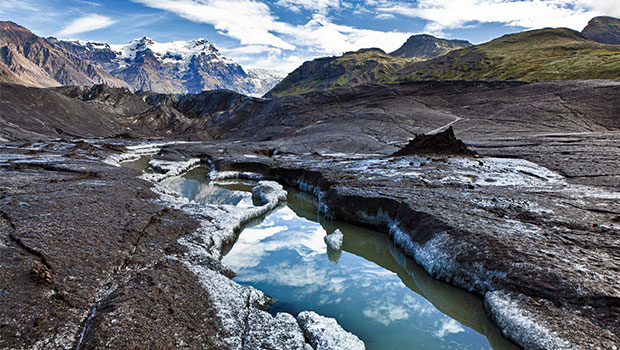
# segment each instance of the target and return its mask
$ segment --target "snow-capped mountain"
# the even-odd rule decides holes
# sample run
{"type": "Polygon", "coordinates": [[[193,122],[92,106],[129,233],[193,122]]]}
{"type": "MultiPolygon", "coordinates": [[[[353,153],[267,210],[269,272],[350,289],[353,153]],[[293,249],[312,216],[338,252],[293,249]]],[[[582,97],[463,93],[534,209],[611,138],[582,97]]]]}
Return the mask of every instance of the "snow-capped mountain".
{"type": "Polygon", "coordinates": [[[270,90],[281,81],[289,74],[285,71],[262,69],[249,69],[247,72],[247,77],[254,89],[252,93],[249,93],[249,95],[258,97],[262,96],[270,90]]]}
{"type": "Polygon", "coordinates": [[[263,70],[251,70],[247,72],[236,62],[223,56],[211,42],[205,39],[159,43],[147,37],[140,38],[123,45],[111,45],[101,42],[89,42],[77,40],[60,40],[52,37],[42,38],[13,22],[0,22],[0,73],[0,80],[31,86],[44,87],[67,85],[88,85],[104,83],[116,87],[127,87],[133,90],[144,90],[167,93],[198,93],[206,90],[227,89],[253,96],[261,96],[286,76],[282,72],[263,70]]]}
{"type": "Polygon", "coordinates": [[[134,90],[144,90],[167,93],[196,93],[206,90],[227,89],[254,96],[261,96],[286,75],[278,71],[261,70],[248,73],[234,61],[223,56],[209,40],[201,39],[187,41],[157,42],[146,36],[122,45],[110,45],[106,43],[90,42],[75,40],[60,40],[48,38],[49,40],[125,82],[134,90]]]}
{"type": "Polygon", "coordinates": [[[27,29],[15,23],[6,21],[0,21],[0,81],[11,82],[27,86],[48,87],[66,85],[88,85],[104,83],[114,87],[127,87],[126,83],[119,79],[112,76],[98,66],[76,56],[61,46],[55,45],[53,41],[39,37],[27,29]]]}

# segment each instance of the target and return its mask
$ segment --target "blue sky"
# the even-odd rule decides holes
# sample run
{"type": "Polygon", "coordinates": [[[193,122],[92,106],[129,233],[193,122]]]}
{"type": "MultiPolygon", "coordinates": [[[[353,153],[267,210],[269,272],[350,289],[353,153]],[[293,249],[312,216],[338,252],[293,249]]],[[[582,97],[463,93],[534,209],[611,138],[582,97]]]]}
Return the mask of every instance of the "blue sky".
{"type": "Polygon", "coordinates": [[[503,34],[544,27],[568,27],[580,31],[592,17],[599,15],[620,16],[620,0],[419,0],[415,1],[381,0],[359,1],[345,0],[124,0],[3,0],[0,4],[0,19],[13,21],[28,28],[39,35],[107,42],[111,44],[124,44],[137,37],[147,36],[157,41],[191,40],[201,37],[213,41],[218,49],[247,68],[269,68],[290,71],[306,60],[322,56],[336,55],[366,47],[379,47],[389,52],[395,50],[412,34],[425,33],[447,38],[465,39],[475,43],[485,42],[503,34]]]}

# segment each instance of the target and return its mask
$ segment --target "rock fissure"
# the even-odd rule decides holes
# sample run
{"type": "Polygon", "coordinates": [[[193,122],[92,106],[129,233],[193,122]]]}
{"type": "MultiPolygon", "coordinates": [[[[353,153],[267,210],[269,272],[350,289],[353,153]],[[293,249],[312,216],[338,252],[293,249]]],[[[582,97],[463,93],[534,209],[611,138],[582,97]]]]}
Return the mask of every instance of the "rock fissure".
{"type": "MultiPolygon", "coordinates": [[[[36,257],[47,269],[51,270],[53,269],[51,265],[47,262],[47,260],[43,254],[35,249],[32,248],[27,246],[14,232],[13,232],[9,234],[9,238],[17,245],[26,252],[36,257]]],[[[15,229],[15,226],[12,227],[15,229]]]]}

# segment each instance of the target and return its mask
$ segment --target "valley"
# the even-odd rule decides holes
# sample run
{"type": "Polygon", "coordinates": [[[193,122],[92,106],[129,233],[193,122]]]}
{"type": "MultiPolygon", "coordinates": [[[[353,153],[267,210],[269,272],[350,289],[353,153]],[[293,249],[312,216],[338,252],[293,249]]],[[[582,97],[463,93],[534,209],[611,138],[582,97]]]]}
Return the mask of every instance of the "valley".
{"type": "Polygon", "coordinates": [[[549,28],[510,34],[479,45],[416,34],[393,53],[371,48],[305,62],[286,77],[272,71],[248,71],[224,57],[209,40],[157,42],[145,36],[122,46],[39,37],[11,22],[0,22],[0,174],[0,315],[0,349],[189,348],[230,349],[406,349],[410,348],[485,349],[614,349],[620,346],[620,162],[620,47],[613,34],[617,19],[597,17],[581,32],[563,28],[549,28]]]}

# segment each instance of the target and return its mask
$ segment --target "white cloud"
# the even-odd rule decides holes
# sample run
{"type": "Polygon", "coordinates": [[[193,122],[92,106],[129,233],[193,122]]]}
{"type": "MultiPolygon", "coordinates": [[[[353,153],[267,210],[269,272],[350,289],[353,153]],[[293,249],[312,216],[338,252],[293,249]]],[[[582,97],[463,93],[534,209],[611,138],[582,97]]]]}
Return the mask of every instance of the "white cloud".
{"type": "Polygon", "coordinates": [[[341,5],[340,0],[278,0],[275,4],[286,8],[290,10],[296,12],[300,12],[302,8],[309,11],[318,12],[322,14],[327,14],[330,10],[335,9],[339,9],[341,5]]]}
{"type": "Polygon", "coordinates": [[[0,14],[4,14],[4,13],[16,11],[23,10],[34,12],[39,12],[39,7],[35,4],[31,3],[30,1],[20,0],[3,0],[0,4],[0,14]]]}
{"type": "Polygon", "coordinates": [[[60,31],[57,35],[61,37],[64,37],[80,33],[87,32],[107,27],[117,22],[106,16],[95,14],[92,14],[76,19],[60,31]]]}
{"type": "Polygon", "coordinates": [[[268,45],[283,49],[292,50],[296,47],[273,34],[275,27],[281,25],[266,4],[249,0],[132,0],[147,6],[172,12],[191,21],[210,24],[223,34],[234,38],[240,41],[242,45],[268,45]]]}
{"type": "Polygon", "coordinates": [[[248,46],[243,46],[232,48],[221,48],[220,51],[227,55],[234,55],[255,54],[266,54],[264,53],[273,54],[281,54],[283,50],[265,45],[246,45],[248,46]]]}
{"type": "Polygon", "coordinates": [[[462,28],[473,22],[484,23],[499,23],[531,29],[547,27],[568,27],[580,31],[592,17],[605,14],[620,16],[620,3],[616,0],[522,0],[518,1],[510,0],[420,0],[413,4],[406,2],[384,2],[377,5],[376,10],[383,13],[404,15],[409,17],[420,18],[430,22],[424,31],[440,35],[444,29],[462,28]]]}
{"type": "MultiPolygon", "coordinates": [[[[317,11],[305,25],[295,25],[282,21],[272,13],[268,5],[259,2],[248,0],[225,1],[221,0],[132,0],[147,6],[172,12],[191,21],[211,24],[223,34],[238,40],[244,46],[249,46],[255,48],[262,46],[268,46],[284,50],[302,49],[319,55],[336,54],[368,47],[379,47],[387,51],[396,50],[412,33],[388,32],[365,29],[359,29],[351,26],[334,24],[326,15],[321,14],[322,11],[343,5],[338,1],[329,0],[323,1],[296,1],[297,6],[317,11]]],[[[230,55],[236,59],[240,58],[230,55]]]]}
{"type": "Polygon", "coordinates": [[[365,29],[360,29],[350,26],[335,24],[326,17],[316,13],[309,22],[302,26],[291,26],[288,28],[282,28],[282,34],[291,38],[297,45],[304,46],[319,53],[326,54],[340,54],[344,52],[357,50],[361,48],[378,47],[386,51],[393,51],[402,45],[412,33],[388,32],[365,29]]]}
{"type": "Polygon", "coordinates": [[[408,310],[403,306],[398,304],[394,304],[388,301],[382,302],[375,302],[367,308],[362,311],[363,315],[369,318],[373,319],[378,322],[385,326],[389,326],[391,323],[408,319],[410,316],[408,310]]]}
{"type": "Polygon", "coordinates": [[[458,322],[453,319],[443,319],[442,322],[441,326],[434,334],[436,337],[441,338],[445,337],[447,335],[452,334],[456,334],[462,332],[466,331],[465,330],[458,322]]]}
{"type": "Polygon", "coordinates": [[[375,18],[380,19],[389,20],[394,19],[397,17],[390,13],[380,13],[375,16],[375,18]]]}

